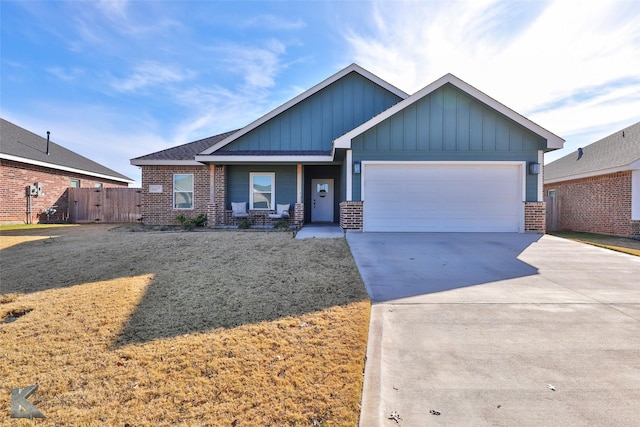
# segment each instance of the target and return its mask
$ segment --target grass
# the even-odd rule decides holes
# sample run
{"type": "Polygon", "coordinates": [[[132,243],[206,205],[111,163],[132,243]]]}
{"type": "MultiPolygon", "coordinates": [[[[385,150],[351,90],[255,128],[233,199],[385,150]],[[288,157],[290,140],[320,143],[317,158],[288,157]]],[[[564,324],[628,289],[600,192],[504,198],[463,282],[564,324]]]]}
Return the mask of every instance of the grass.
{"type": "Polygon", "coordinates": [[[29,230],[33,230],[49,228],[76,227],[78,225],[72,224],[50,224],[38,223],[36,224],[18,224],[4,225],[0,225],[0,233],[6,231],[23,230],[27,231],[29,230]]]}
{"type": "MultiPolygon", "coordinates": [[[[0,407],[9,408],[11,389],[36,384],[40,389],[28,399],[48,417],[44,425],[73,425],[340,426],[357,425],[367,337],[369,306],[366,292],[344,239],[292,240],[291,233],[263,232],[153,232],[139,233],[108,231],[109,227],[92,225],[68,228],[2,231],[2,279],[0,291],[0,407]],[[9,316],[16,316],[9,324],[1,321],[9,316]]],[[[9,410],[0,413],[0,424],[9,423],[9,410]]],[[[15,425],[33,425],[24,419],[15,425]]]]}
{"type": "Polygon", "coordinates": [[[640,241],[634,239],[607,235],[592,233],[568,231],[561,231],[557,232],[550,232],[551,235],[577,241],[612,250],[637,256],[640,256],[640,241]]]}

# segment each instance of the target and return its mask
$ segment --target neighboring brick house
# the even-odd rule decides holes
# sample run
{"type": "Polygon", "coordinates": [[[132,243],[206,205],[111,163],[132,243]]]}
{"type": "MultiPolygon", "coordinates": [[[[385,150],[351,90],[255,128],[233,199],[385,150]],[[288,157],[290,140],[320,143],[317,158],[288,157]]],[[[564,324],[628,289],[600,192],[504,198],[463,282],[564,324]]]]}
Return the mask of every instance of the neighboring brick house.
{"type": "Polygon", "coordinates": [[[540,167],[545,152],[563,147],[563,140],[449,73],[410,96],[357,65],[352,64],[241,129],[132,159],[131,163],[142,168],[143,222],[149,224],[175,224],[177,215],[192,217],[206,213],[211,227],[234,224],[233,207],[246,207],[252,224],[267,225],[279,205],[288,207],[292,226],[308,223],[337,223],[344,229],[371,231],[495,231],[506,232],[545,231],[545,214],[540,167]]]}
{"type": "Polygon", "coordinates": [[[544,189],[547,196],[556,207],[557,229],[598,233],[640,238],[640,122],[630,126],[559,159],[545,166],[544,189]]]}
{"type": "Polygon", "coordinates": [[[133,180],[123,175],[69,150],[8,121],[0,118],[0,194],[1,198],[0,211],[0,224],[37,223],[41,221],[64,222],[69,216],[67,195],[69,187],[89,188],[100,187],[127,187],[133,180]],[[44,211],[52,207],[57,211],[48,218],[44,211]]]}

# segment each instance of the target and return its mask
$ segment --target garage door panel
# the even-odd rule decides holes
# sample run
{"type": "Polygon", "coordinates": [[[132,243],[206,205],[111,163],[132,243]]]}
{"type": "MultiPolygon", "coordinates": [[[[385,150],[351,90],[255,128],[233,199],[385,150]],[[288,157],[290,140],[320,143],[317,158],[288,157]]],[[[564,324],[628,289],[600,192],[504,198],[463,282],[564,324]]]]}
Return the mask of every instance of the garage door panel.
{"type": "Polygon", "coordinates": [[[520,167],[514,164],[504,165],[416,164],[390,165],[365,165],[364,176],[364,231],[520,231],[522,200],[520,180],[520,167]]]}

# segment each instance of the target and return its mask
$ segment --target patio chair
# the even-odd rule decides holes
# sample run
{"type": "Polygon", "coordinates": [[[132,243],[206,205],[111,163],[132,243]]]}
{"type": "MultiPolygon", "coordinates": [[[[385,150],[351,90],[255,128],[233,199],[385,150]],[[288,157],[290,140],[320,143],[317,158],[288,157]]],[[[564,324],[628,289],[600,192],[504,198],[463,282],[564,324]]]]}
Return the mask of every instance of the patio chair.
{"type": "Polygon", "coordinates": [[[272,214],[269,214],[268,217],[272,219],[286,219],[290,217],[289,209],[290,205],[291,204],[277,204],[277,206],[276,213],[272,214]]]}
{"type": "Polygon", "coordinates": [[[246,206],[246,202],[233,202],[231,203],[232,209],[232,217],[237,218],[247,218],[249,217],[249,213],[247,211],[246,206]]]}

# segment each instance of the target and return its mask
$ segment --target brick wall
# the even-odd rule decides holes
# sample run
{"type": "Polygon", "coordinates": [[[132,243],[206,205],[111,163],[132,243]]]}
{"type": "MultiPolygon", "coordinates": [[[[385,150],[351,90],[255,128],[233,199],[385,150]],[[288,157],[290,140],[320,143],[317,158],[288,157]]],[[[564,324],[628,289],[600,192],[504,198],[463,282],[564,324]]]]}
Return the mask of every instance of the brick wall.
{"type": "Polygon", "coordinates": [[[67,190],[70,186],[71,180],[80,180],[80,188],[93,188],[100,183],[104,188],[121,187],[127,187],[126,183],[75,173],[48,168],[4,159],[0,159],[0,224],[23,223],[29,223],[29,217],[27,213],[28,203],[26,192],[26,187],[37,182],[42,183],[43,196],[31,196],[31,211],[30,218],[32,223],[45,222],[66,222],[68,218],[68,203],[67,190]],[[43,210],[55,206],[56,213],[48,219],[43,210]]]}
{"type": "Polygon", "coordinates": [[[363,226],[363,202],[359,201],[344,201],[340,203],[340,227],[344,230],[362,230],[363,226]]]}
{"type": "Polygon", "coordinates": [[[560,201],[559,223],[561,229],[568,230],[600,233],[624,236],[632,236],[639,231],[637,221],[631,221],[631,196],[632,186],[631,171],[615,173],[545,185],[544,190],[546,195],[550,189],[555,189],[556,195],[560,201]]]}
{"type": "Polygon", "coordinates": [[[531,232],[546,233],[546,202],[525,202],[525,224],[524,226],[525,232],[531,232]]]}
{"type": "Polygon", "coordinates": [[[153,225],[178,225],[176,217],[181,214],[190,219],[194,218],[201,214],[207,214],[210,201],[210,176],[208,166],[166,166],[144,165],[142,169],[142,223],[153,225]],[[194,174],[194,209],[173,209],[173,174],[194,174]],[[149,185],[162,185],[162,193],[149,193],[149,185]]]}
{"type": "Polygon", "coordinates": [[[295,228],[299,228],[303,226],[304,224],[304,203],[296,203],[294,209],[294,218],[293,225],[295,228]]]}
{"type": "Polygon", "coordinates": [[[214,166],[214,209],[215,219],[213,222],[212,226],[226,224],[226,168],[223,164],[222,166],[214,166]]]}

